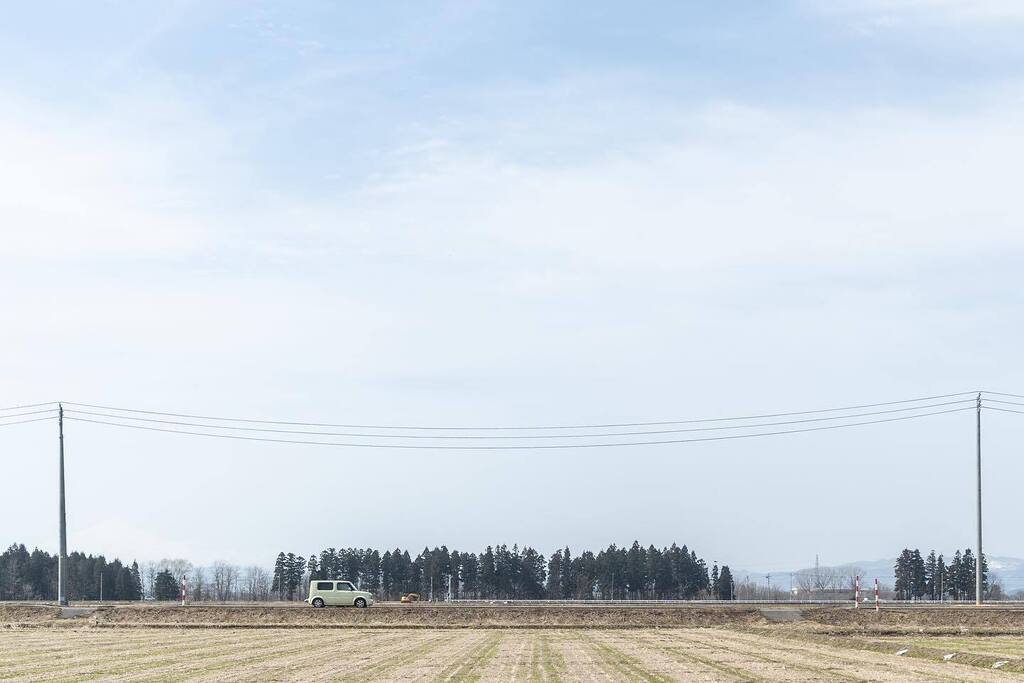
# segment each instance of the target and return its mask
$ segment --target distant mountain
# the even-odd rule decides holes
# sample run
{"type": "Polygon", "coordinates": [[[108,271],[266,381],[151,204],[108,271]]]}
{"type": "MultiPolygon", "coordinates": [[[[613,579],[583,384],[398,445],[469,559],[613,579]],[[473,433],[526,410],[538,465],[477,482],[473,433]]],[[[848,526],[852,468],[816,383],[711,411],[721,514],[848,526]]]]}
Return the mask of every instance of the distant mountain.
{"type": "MultiPolygon", "coordinates": [[[[1024,559],[1005,556],[988,556],[990,581],[998,581],[1002,585],[1004,592],[1011,593],[1024,589],[1024,559]]],[[[896,558],[886,558],[875,560],[867,560],[847,563],[842,565],[831,565],[831,568],[843,570],[851,568],[859,568],[863,586],[868,586],[877,577],[882,585],[892,587],[895,582],[894,568],[896,563],[896,558]]],[[[759,583],[764,583],[766,575],[771,574],[773,585],[788,586],[789,574],[812,569],[806,568],[770,572],[741,569],[734,570],[733,574],[738,582],[746,578],[759,583]]]]}

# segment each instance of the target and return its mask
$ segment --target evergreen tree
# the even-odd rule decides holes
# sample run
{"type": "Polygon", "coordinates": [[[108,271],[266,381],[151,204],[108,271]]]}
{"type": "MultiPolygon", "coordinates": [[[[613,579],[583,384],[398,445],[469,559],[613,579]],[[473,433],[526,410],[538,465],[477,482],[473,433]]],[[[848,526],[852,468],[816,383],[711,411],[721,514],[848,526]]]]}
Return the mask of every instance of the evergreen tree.
{"type": "Polygon", "coordinates": [[[927,590],[927,583],[925,563],[918,549],[912,551],[910,558],[910,592],[912,597],[916,599],[922,598],[925,594],[927,590]]]}
{"type": "Polygon", "coordinates": [[[975,579],[976,573],[975,558],[970,548],[966,548],[963,552],[959,575],[960,587],[961,594],[965,600],[974,600],[975,596],[975,579]]]}
{"type": "Polygon", "coordinates": [[[463,553],[463,571],[464,591],[467,598],[480,598],[480,566],[478,556],[474,553],[463,553]]]}
{"type": "Polygon", "coordinates": [[[141,600],[143,597],[143,591],[141,573],[137,561],[133,561],[131,569],[131,588],[127,599],[132,600],[141,600]]]}
{"type": "Polygon", "coordinates": [[[735,599],[733,578],[728,565],[723,565],[713,586],[713,592],[716,599],[721,600],[731,600],[735,599]]]}
{"type": "Polygon", "coordinates": [[[363,589],[368,591],[377,595],[381,594],[382,588],[382,559],[378,550],[367,549],[364,554],[362,565],[362,574],[360,578],[363,589]]]}
{"type": "Polygon", "coordinates": [[[548,598],[556,599],[561,597],[562,569],[562,564],[563,556],[561,550],[557,550],[551,556],[548,562],[547,574],[546,593],[548,598]]]}
{"type": "Polygon", "coordinates": [[[930,601],[938,599],[938,559],[933,548],[930,552],[924,563],[925,589],[925,593],[930,601]]]}
{"type": "Polygon", "coordinates": [[[169,570],[165,569],[157,574],[154,586],[154,596],[157,601],[164,601],[175,600],[180,597],[180,588],[177,582],[169,570]]]}
{"type": "Polygon", "coordinates": [[[545,567],[543,556],[534,549],[527,546],[522,551],[520,564],[521,568],[520,589],[520,599],[541,599],[544,595],[545,567]]]}
{"type": "Polygon", "coordinates": [[[283,551],[277,555],[274,567],[272,581],[272,592],[277,592],[279,600],[284,600],[286,578],[287,574],[287,557],[283,551]]]}
{"type": "Polygon", "coordinates": [[[935,599],[943,600],[945,596],[949,582],[948,570],[945,564],[943,555],[939,553],[936,563],[936,569],[934,582],[935,586],[935,599]]]}
{"type": "Polygon", "coordinates": [[[894,589],[899,600],[908,600],[910,595],[912,584],[911,550],[904,548],[898,558],[894,568],[895,582],[894,589]]]}
{"type": "Polygon", "coordinates": [[[576,588],[576,582],[575,570],[579,568],[578,563],[574,568],[571,552],[567,545],[562,554],[561,577],[561,592],[560,597],[563,599],[570,599],[574,596],[576,588]]]}
{"type": "Polygon", "coordinates": [[[284,565],[284,582],[288,601],[294,600],[296,590],[301,583],[305,568],[305,560],[302,556],[298,556],[293,553],[289,553],[285,556],[284,565]]]}
{"type": "Polygon", "coordinates": [[[322,550],[319,556],[319,578],[327,580],[337,578],[336,561],[336,550],[332,547],[322,550]]]}
{"type": "Polygon", "coordinates": [[[947,572],[948,579],[947,584],[947,591],[952,599],[957,600],[962,599],[963,577],[962,556],[960,550],[956,550],[947,572]]]}
{"type": "Polygon", "coordinates": [[[643,589],[646,584],[646,572],[647,568],[646,564],[646,551],[639,545],[638,541],[635,540],[627,554],[626,572],[629,595],[630,599],[638,599],[643,597],[643,589]]]}

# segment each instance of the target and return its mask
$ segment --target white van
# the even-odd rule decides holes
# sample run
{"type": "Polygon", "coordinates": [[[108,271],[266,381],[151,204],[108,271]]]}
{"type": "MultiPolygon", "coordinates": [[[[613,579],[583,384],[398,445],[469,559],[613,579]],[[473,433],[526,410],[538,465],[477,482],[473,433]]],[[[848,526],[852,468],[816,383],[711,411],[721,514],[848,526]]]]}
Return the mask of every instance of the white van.
{"type": "Polygon", "coordinates": [[[340,580],[311,580],[307,601],[311,606],[318,608],[328,606],[354,606],[360,608],[370,607],[374,602],[372,594],[368,592],[357,590],[351,582],[340,580]]]}

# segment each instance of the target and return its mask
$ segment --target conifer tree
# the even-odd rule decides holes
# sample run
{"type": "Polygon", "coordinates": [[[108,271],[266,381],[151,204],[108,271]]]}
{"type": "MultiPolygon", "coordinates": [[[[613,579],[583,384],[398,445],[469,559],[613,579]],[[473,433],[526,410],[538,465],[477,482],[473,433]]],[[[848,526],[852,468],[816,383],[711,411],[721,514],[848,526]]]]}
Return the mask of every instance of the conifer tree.
{"type": "Polygon", "coordinates": [[[938,600],[943,601],[949,584],[948,570],[945,563],[943,554],[939,554],[936,561],[936,570],[934,582],[935,584],[935,595],[938,600]]]}
{"type": "Polygon", "coordinates": [[[574,596],[576,588],[576,578],[574,570],[578,568],[578,563],[574,568],[571,552],[567,545],[563,551],[562,555],[561,574],[561,590],[560,597],[563,599],[570,599],[574,596]]]}
{"type": "Polygon", "coordinates": [[[462,554],[463,572],[463,586],[464,594],[470,598],[479,598],[479,560],[475,553],[462,554]]]}
{"type": "Polygon", "coordinates": [[[729,566],[724,564],[719,572],[713,588],[714,597],[720,600],[735,600],[733,579],[729,566]]]}
{"type": "Polygon", "coordinates": [[[548,598],[557,599],[561,597],[561,591],[562,571],[561,573],[563,555],[561,550],[556,550],[551,556],[548,562],[547,573],[546,593],[548,598]]]}
{"type": "Polygon", "coordinates": [[[307,563],[306,569],[309,574],[309,578],[312,579],[327,578],[320,575],[317,558],[315,554],[310,554],[307,563]]]}
{"type": "Polygon", "coordinates": [[[976,573],[975,558],[970,548],[966,548],[963,552],[959,575],[960,587],[960,592],[964,600],[974,600],[975,596],[975,577],[976,573]]]}
{"type": "Polygon", "coordinates": [[[178,599],[180,593],[180,589],[177,582],[168,569],[165,569],[157,574],[154,586],[154,598],[159,601],[166,601],[178,599]]]}
{"type": "Polygon", "coordinates": [[[938,560],[934,549],[931,550],[924,563],[925,587],[925,593],[930,601],[938,598],[938,560]]]}
{"type": "Polygon", "coordinates": [[[287,557],[283,551],[277,556],[274,567],[272,583],[272,591],[278,592],[278,599],[282,601],[284,600],[285,587],[287,570],[287,557]]]}
{"type": "Polygon", "coordinates": [[[927,590],[927,584],[925,563],[918,549],[914,549],[911,554],[910,559],[910,589],[911,597],[918,599],[924,596],[927,590]]]}
{"type": "Polygon", "coordinates": [[[129,600],[141,600],[143,597],[143,591],[141,573],[137,561],[133,561],[131,569],[132,578],[130,594],[129,600]]]}

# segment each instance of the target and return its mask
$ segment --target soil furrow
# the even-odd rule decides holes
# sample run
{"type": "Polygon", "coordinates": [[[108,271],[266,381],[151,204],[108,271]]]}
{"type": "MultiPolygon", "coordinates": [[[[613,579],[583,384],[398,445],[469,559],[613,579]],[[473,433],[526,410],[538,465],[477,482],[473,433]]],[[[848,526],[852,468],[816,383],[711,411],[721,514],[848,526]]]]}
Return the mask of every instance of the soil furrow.
{"type": "Polygon", "coordinates": [[[500,632],[491,633],[465,655],[438,673],[433,679],[436,683],[451,681],[460,683],[464,681],[474,681],[479,680],[479,668],[489,662],[495,655],[504,635],[500,632]]]}
{"type": "MultiPolygon", "coordinates": [[[[699,641],[722,651],[733,653],[742,658],[749,658],[762,662],[779,665],[785,668],[797,669],[812,675],[814,680],[836,680],[860,683],[870,680],[839,669],[835,666],[826,666],[816,665],[808,662],[806,657],[787,653],[779,656],[780,649],[771,642],[766,641],[760,644],[759,650],[753,650],[750,642],[733,640],[724,632],[718,631],[712,636],[707,636],[708,640],[699,641]],[[775,651],[775,655],[764,654],[764,651],[775,651]],[[728,647],[725,643],[731,643],[737,647],[728,647]]],[[[698,639],[702,636],[690,634],[692,638],[698,639]]]]}
{"type": "Polygon", "coordinates": [[[653,641],[636,636],[630,642],[631,647],[642,652],[648,657],[656,656],[660,653],[678,664],[690,665],[682,672],[688,680],[696,675],[712,681],[727,681],[731,683],[761,683],[768,680],[746,668],[722,661],[713,657],[699,654],[694,650],[708,650],[703,645],[694,643],[680,644],[679,635],[670,632],[653,641]]]}
{"type": "Polygon", "coordinates": [[[890,680],[897,670],[904,676],[913,675],[924,681],[942,680],[957,683],[965,681],[1005,681],[1005,674],[992,672],[955,665],[955,669],[968,669],[962,673],[951,669],[952,664],[898,658],[893,654],[886,654],[858,648],[854,645],[842,646],[827,640],[809,640],[802,636],[770,636],[732,632],[725,632],[734,638],[751,638],[752,645],[797,652],[804,656],[841,662],[859,670],[867,669],[890,680]]]}
{"type": "Polygon", "coordinates": [[[627,654],[617,647],[594,637],[589,634],[585,634],[586,645],[593,651],[600,664],[605,668],[614,670],[627,681],[641,681],[645,683],[665,683],[674,679],[665,677],[658,673],[650,670],[635,658],[627,654]]]}

